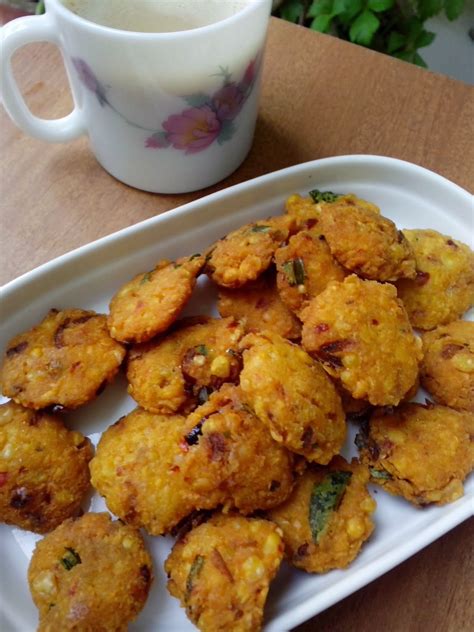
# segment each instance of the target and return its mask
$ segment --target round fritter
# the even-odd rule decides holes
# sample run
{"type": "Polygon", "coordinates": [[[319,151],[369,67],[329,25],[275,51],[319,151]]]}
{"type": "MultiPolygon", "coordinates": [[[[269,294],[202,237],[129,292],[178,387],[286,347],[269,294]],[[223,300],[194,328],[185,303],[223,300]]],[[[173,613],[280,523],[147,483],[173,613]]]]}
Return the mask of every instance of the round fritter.
{"type": "Polygon", "coordinates": [[[188,478],[184,477],[182,464],[189,447],[185,439],[191,427],[185,423],[185,418],[176,415],[168,416],[153,414],[138,408],[118,421],[104,432],[97,447],[96,455],[90,465],[92,484],[104,498],[110,511],[128,523],[138,527],[143,527],[152,535],[159,535],[169,531],[194,510],[214,508],[224,499],[223,493],[217,489],[208,489],[205,495],[197,494],[193,485],[194,478],[199,479],[204,464],[195,458],[194,468],[187,467],[188,478]]]}
{"type": "Polygon", "coordinates": [[[288,237],[295,230],[295,221],[289,216],[278,216],[245,225],[225,237],[210,247],[206,259],[206,272],[218,285],[231,288],[238,288],[250,281],[257,279],[269,266],[275,251],[288,237]]]}
{"type": "Polygon", "coordinates": [[[218,307],[219,313],[223,318],[231,316],[237,320],[241,321],[247,331],[257,331],[265,329],[275,332],[289,339],[299,339],[301,334],[301,325],[299,321],[281,299],[276,286],[275,273],[271,271],[263,274],[258,280],[245,285],[241,288],[232,290],[221,288],[219,292],[218,307]]]}
{"type": "Polygon", "coordinates": [[[463,481],[474,466],[474,446],[471,439],[474,434],[474,416],[470,413],[456,411],[446,407],[429,404],[404,403],[395,409],[380,409],[373,414],[369,423],[356,438],[356,444],[359,448],[362,462],[369,466],[372,482],[376,483],[392,494],[402,496],[416,505],[423,505],[433,503],[440,505],[452,502],[463,495],[463,481]]]}
{"type": "Polygon", "coordinates": [[[258,632],[262,625],[264,607],[270,583],[276,574],[283,556],[283,544],[279,529],[269,521],[232,516],[217,515],[194,529],[176,543],[165,564],[165,569],[169,577],[168,588],[171,595],[179,599],[189,618],[202,632],[258,632]]]}
{"type": "Polygon", "coordinates": [[[175,320],[189,299],[196,283],[196,279],[204,265],[204,258],[200,254],[179,259],[175,262],[164,260],[158,263],[154,270],[138,275],[124,286],[115,294],[110,303],[110,313],[107,321],[111,336],[117,340],[124,342],[145,342],[168,329],[175,320]]]}
{"type": "Polygon", "coordinates": [[[40,615],[39,632],[55,632],[62,630],[105,632],[126,632],[128,623],[137,617],[145,604],[153,578],[152,562],[141,536],[137,530],[118,521],[112,521],[107,513],[88,513],[80,518],[67,520],[37,544],[29,566],[28,579],[32,596],[40,615]]]}
{"type": "Polygon", "coordinates": [[[427,229],[423,230],[403,230],[404,234],[414,250],[416,261],[417,275],[414,280],[402,280],[397,283],[398,295],[403,301],[411,322],[413,326],[425,330],[430,330],[439,325],[446,324],[460,317],[474,302],[474,253],[468,246],[436,231],[427,229]]]}
{"type": "Polygon", "coordinates": [[[332,204],[325,204],[321,211],[320,227],[329,245],[331,252],[338,262],[346,268],[365,278],[382,281],[391,281],[401,278],[413,279],[416,275],[414,254],[410,245],[401,231],[398,231],[394,223],[377,212],[356,204],[339,203],[338,199],[332,204]]]}
{"type": "Polygon", "coordinates": [[[474,322],[462,321],[455,321],[449,324],[422,335],[424,355],[421,367],[421,384],[432,395],[436,402],[460,410],[468,411],[474,414],[474,322]]]}
{"type": "Polygon", "coordinates": [[[303,197],[297,194],[291,196],[287,199],[285,204],[286,212],[295,219],[299,230],[312,229],[320,230],[319,222],[321,210],[325,207],[336,202],[340,206],[352,206],[356,205],[360,208],[367,209],[379,213],[379,208],[374,204],[359,198],[353,194],[336,194],[329,191],[324,192],[317,190],[310,191],[310,197],[303,197]]]}
{"type": "Polygon", "coordinates": [[[418,365],[422,356],[421,341],[414,335],[402,302],[397,297],[394,286],[360,279],[352,274],[343,283],[333,282],[311,302],[303,313],[302,342],[307,351],[321,362],[328,373],[341,381],[342,385],[355,399],[367,399],[372,405],[397,405],[414,384],[418,374],[418,365]]]}
{"type": "Polygon", "coordinates": [[[266,427],[243,402],[240,388],[226,383],[219,391],[212,394],[207,402],[195,410],[186,420],[188,431],[185,441],[188,445],[188,451],[181,464],[182,475],[191,482],[192,488],[202,495],[212,494],[218,488],[225,496],[224,511],[235,507],[245,514],[276,506],[288,498],[293,486],[293,457],[291,453],[272,439],[266,427]]]}
{"type": "Polygon", "coordinates": [[[267,513],[269,517],[282,529],[286,555],[291,564],[308,572],[323,573],[335,568],[345,568],[355,559],[362,545],[370,536],[374,527],[371,517],[377,505],[368,492],[369,473],[367,467],[360,464],[354,459],[350,465],[341,456],[336,456],[327,467],[310,467],[297,481],[293,493],[285,503],[267,513]]]}
{"type": "Polygon", "coordinates": [[[32,329],[13,338],[8,344],[1,372],[2,394],[29,408],[38,409],[58,405],[69,409],[73,409],[92,400],[116,374],[125,355],[123,346],[111,338],[107,328],[105,316],[80,309],[68,309],[61,311],[52,308],[41,323],[32,329]]]}
{"type": "Polygon", "coordinates": [[[0,521],[39,533],[45,533],[55,528],[65,519],[74,515],[79,511],[81,502],[90,485],[90,478],[88,464],[94,454],[90,440],[80,433],[68,430],[59,418],[44,412],[35,412],[10,401],[0,406],[0,521]]]}
{"type": "Polygon", "coordinates": [[[302,349],[279,336],[268,332],[257,334],[249,334],[242,340],[243,356],[243,366],[240,383],[246,401],[269,430],[274,439],[296,453],[301,454],[311,461],[326,464],[341,448],[345,438],[346,428],[340,399],[333,384],[322,368],[302,349]]]}
{"type": "Polygon", "coordinates": [[[347,274],[333,257],[323,236],[315,234],[314,231],[301,231],[290,238],[288,245],[279,248],[275,254],[275,260],[278,272],[277,277],[278,290],[282,299],[287,306],[298,315],[310,300],[324,290],[328,283],[333,280],[342,281],[347,274]]]}
{"type": "Polygon", "coordinates": [[[128,391],[140,406],[151,412],[170,414],[176,412],[187,412],[206,399],[209,393],[217,389],[225,382],[237,382],[241,366],[241,359],[238,350],[238,343],[244,332],[243,326],[232,318],[220,319],[201,318],[197,323],[192,318],[189,324],[185,321],[174,331],[159,339],[133,347],[129,355],[127,377],[129,382],[128,391]]]}

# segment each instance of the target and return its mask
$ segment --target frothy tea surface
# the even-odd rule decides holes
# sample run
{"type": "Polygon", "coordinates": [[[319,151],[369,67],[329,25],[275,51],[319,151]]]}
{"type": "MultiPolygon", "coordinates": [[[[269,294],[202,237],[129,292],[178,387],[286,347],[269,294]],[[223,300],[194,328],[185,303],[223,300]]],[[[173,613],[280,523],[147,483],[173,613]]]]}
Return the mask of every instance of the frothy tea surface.
{"type": "Polygon", "coordinates": [[[63,5],[77,15],[89,21],[115,29],[138,32],[159,33],[174,32],[197,28],[218,22],[239,12],[247,5],[260,0],[99,0],[62,0],[63,5]]]}

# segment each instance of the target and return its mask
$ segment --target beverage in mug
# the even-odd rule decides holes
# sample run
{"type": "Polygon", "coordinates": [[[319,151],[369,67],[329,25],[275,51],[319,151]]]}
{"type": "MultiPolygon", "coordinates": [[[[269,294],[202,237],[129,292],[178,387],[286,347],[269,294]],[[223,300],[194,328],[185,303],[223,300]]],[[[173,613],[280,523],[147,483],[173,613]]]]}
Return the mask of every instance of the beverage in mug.
{"type": "Polygon", "coordinates": [[[256,120],[264,44],[272,0],[67,0],[66,0],[46,0],[46,15],[16,19],[4,27],[3,82],[3,102],[11,117],[25,132],[48,141],[64,142],[86,133],[99,163],[116,178],[132,186],[152,192],[177,193],[199,189],[223,179],[238,167],[250,149],[256,120]],[[48,121],[33,116],[26,107],[11,73],[10,58],[16,49],[29,41],[50,40],[60,47],[64,56],[75,104],[73,112],[63,119],[48,121]]]}

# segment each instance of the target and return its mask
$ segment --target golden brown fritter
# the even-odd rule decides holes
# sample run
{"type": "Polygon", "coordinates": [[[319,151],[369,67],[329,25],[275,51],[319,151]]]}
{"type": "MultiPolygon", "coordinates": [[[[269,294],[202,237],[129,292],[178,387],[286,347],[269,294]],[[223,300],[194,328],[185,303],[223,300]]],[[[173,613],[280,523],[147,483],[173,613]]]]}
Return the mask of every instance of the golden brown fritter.
{"type": "Polygon", "coordinates": [[[328,243],[332,254],[341,265],[361,276],[369,279],[383,281],[393,281],[400,278],[413,279],[416,275],[414,254],[409,243],[401,231],[397,231],[395,224],[375,211],[356,204],[340,204],[337,199],[333,204],[325,204],[321,210],[320,227],[328,243]]]}
{"type": "Polygon", "coordinates": [[[366,399],[356,399],[343,387],[336,381],[335,383],[337,391],[341,399],[342,406],[347,420],[357,422],[366,418],[372,408],[371,404],[366,399]]]}
{"type": "Polygon", "coordinates": [[[246,514],[276,506],[288,497],[293,486],[293,455],[272,439],[266,427],[243,402],[240,388],[226,383],[219,391],[212,394],[207,402],[195,410],[186,420],[188,451],[181,464],[182,473],[197,493],[204,495],[211,494],[218,488],[224,495],[224,510],[235,508],[246,514]]]}
{"type": "Polygon", "coordinates": [[[91,632],[126,632],[128,623],[136,618],[144,606],[153,579],[152,562],[141,536],[137,530],[118,521],[112,521],[108,513],[89,513],[76,520],[69,519],[38,543],[32,557],[28,572],[28,579],[32,596],[40,615],[39,632],[56,632],[65,630],[91,632]]]}
{"type": "Polygon", "coordinates": [[[190,620],[203,632],[258,632],[262,625],[264,607],[270,583],[276,574],[283,556],[283,544],[279,529],[269,521],[232,516],[217,515],[190,532],[176,543],[165,564],[165,569],[169,577],[168,588],[171,595],[179,599],[190,620]]]}
{"type": "Polygon", "coordinates": [[[237,288],[256,279],[270,266],[274,252],[288,237],[295,229],[295,221],[289,215],[273,217],[242,226],[211,246],[206,257],[206,272],[218,285],[231,288],[237,288]]]}
{"type": "Polygon", "coordinates": [[[343,412],[340,399],[332,382],[318,363],[314,362],[304,350],[275,334],[268,332],[257,334],[248,334],[242,341],[244,367],[241,373],[240,383],[245,399],[260,419],[268,428],[273,438],[290,450],[303,455],[309,460],[325,464],[339,451],[344,442],[346,430],[343,412]]]}
{"type": "Polygon", "coordinates": [[[176,330],[159,339],[133,347],[129,355],[127,377],[129,382],[128,391],[140,406],[151,412],[170,414],[176,412],[188,412],[206,399],[209,393],[219,388],[224,382],[237,382],[241,366],[238,343],[244,333],[243,326],[232,318],[220,319],[202,318],[197,322],[193,319],[181,322],[176,330]]]}
{"type": "Polygon", "coordinates": [[[433,230],[404,230],[403,233],[412,246],[416,259],[417,277],[413,280],[402,280],[397,282],[398,295],[403,301],[412,325],[423,330],[430,330],[439,325],[446,324],[460,317],[474,302],[474,253],[467,245],[433,230]]]}
{"type": "Polygon", "coordinates": [[[281,299],[277,290],[274,270],[264,274],[256,281],[247,284],[241,288],[232,290],[223,288],[219,290],[218,309],[220,314],[223,318],[232,316],[237,320],[241,321],[247,331],[258,331],[265,329],[279,334],[288,339],[298,339],[301,334],[301,325],[299,321],[281,299]]]}
{"type": "Polygon", "coordinates": [[[197,459],[187,469],[187,478],[183,473],[182,463],[189,449],[185,439],[192,427],[186,424],[185,418],[177,415],[168,416],[153,414],[138,408],[105,431],[100,439],[95,456],[90,465],[92,484],[104,498],[110,511],[128,523],[138,527],[144,527],[152,536],[168,532],[194,510],[215,508],[225,497],[219,489],[207,489],[204,495],[196,492],[193,484],[203,472],[203,462],[197,459]]]}
{"type": "Polygon", "coordinates": [[[367,399],[372,405],[397,405],[414,384],[418,374],[418,365],[422,356],[421,341],[414,335],[405,310],[392,285],[359,279],[354,274],[345,279],[343,283],[333,282],[311,302],[302,315],[303,321],[302,342],[306,350],[321,362],[328,373],[340,380],[342,385],[355,399],[367,399]]]}
{"type": "Polygon", "coordinates": [[[474,434],[474,417],[472,413],[460,412],[446,407],[429,404],[404,403],[397,408],[380,409],[373,414],[368,425],[356,438],[356,443],[360,450],[361,461],[369,466],[372,482],[376,483],[392,494],[402,496],[414,504],[421,505],[432,503],[440,505],[452,502],[463,495],[463,481],[472,469],[474,464],[474,447],[471,439],[474,434]]]}
{"type": "Polygon", "coordinates": [[[422,335],[424,356],[421,367],[421,384],[432,395],[436,402],[460,410],[468,411],[474,414],[474,322],[462,321],[455,321],[449,324],[422,335]]]}
{"type": "Polygon", "coordinates": [[[49,414],[30,410],[10,401],[0,406],[0,521],[39,533],[45,533],[53,529],[66,519],[76,514],[80,509],[81,502],[90,485],[90,478],[88,464],[93,456],[93,450],[90,440],[80,433],[68,430],[59,418],[49,414]]]}
{"type": "Polygon", "coordinates": [[[151,271],[139,274],[126,284],[115,294],[110,303],[110,313],[107,321],[111,336],[115,339],[124,342],[144,342],[167,330],[176,319],[189,299],[196,283],[196,279],[204,265],[204,258],[200,254],[179,259],[174,262],[163,260],[151,271]]]}
{"type": "Polygon", "coordinates": [[[32,329],[13,338],[8,344],[1,372],[2,394],[29,408],[38,409],[58,405],[69,409],[73,409],[92,400],[116,374],[125,355],[123,346],[111,338],[107,328],[105,316],[80,309],[68,309],[61,311],[52,308],[41,323],[32,329]]]}
{"type": "Polygon", "coordinates": [[[282,529],[286,555],[291,564],[308,572],[315,573],[323,573],[336,568],[345,568],[354,560],[363,544],[370,536],[374,528],[371,516],[377,505],[368,492],[369,473],[367,467],[360,464],[354,459],[350,465],[341,456],[336,456],[327,467],[311,467],[297,480],[294,491],[287,501],[275,509],[268,512],[268,517],[282,529]]]}
{"type": "Polygon", "coordinates": [[[303,197],[298,194],[293,195],[288,198],[285,203],[286,213],[293,217],[296,221],[298,230],[313,229],[321,233],[321,227],[319,223],[321,210],[327,206],[337,202],[338,206],[352,207],[356,205],[361,208],[373,211],[379,214],[379,209],[375,204],[359,198],[353,194],[335,194],[331,192],[322,192],[317,190],[313,190],[308,197],[303,197]]]}
{"type": "Polygon", "coordinates": [[[337,262],[333,257],[323,236],[317,234],[313,231],[302,231],[291,237],[288,244],[278,249],[275,254],[275,260],[278,272],[277,277],[278,290],[283,301],[294,312],[299,315],[309,301],[323,291],[331,280],[342,281],[347,273],[337,262]]]}

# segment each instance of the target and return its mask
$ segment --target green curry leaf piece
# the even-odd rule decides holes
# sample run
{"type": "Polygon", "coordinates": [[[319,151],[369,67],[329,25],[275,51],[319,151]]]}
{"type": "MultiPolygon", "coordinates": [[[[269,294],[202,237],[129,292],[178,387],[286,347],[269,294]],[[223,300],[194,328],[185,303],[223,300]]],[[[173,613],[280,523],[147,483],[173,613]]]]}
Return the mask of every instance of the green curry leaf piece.
{"type": "Polygon", "coordinates": [[[69,571],[75,566],[81,563],[81,559],[78,553],[74,549],[69,547],[65,547],[66,549],[66,554],[59,560],[61,564],[65,569],[69,571]]]}
{"type": "Polygon", "coordinates": [[[328,473],[320,483],[315,483],[311,494],[309,508],[309,522],[313,540],[317,544],[327,528],[329,520],[333,511],[337,509],[342,499],[348,484],[352,476],[352,472],[344,471],[334,471],[328,473]]]}
{"type": "Polygon", "coordinates": [[[370,474],[372,479],[379,480],[392,480],[392,475],[384,469],[380,470],[372,467],[369,468],[370,474]]]}
{"type": "Polygon", "coordinates": [[[330,192],[332,191],[321,191],[317,189],[309,191],[309,194],[315,203],[324,202],[331,203],[337,200],[341,195],[341,194],[330,192]]]}

